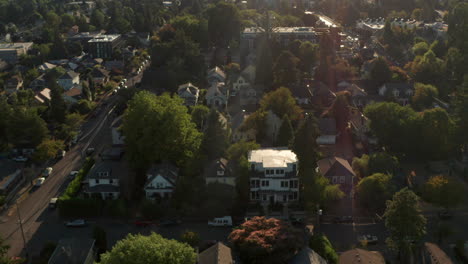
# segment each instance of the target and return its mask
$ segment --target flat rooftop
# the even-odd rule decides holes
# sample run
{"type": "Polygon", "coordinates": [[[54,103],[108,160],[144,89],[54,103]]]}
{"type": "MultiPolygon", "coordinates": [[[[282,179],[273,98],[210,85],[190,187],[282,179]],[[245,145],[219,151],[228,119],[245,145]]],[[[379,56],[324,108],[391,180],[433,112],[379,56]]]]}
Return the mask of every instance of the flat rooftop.
{"type": "Polygon", "coordinates": [[[111,42],[115,40],[121,36],[119,34],[115,34],[113,35],[101,35],[97,36],[92,39],[87,42],[89,43],[106,42],[111,42]]]}
{"type": "Polygon", "coordinates": [[[265,149],[252,150],[248,155],[248,161],[252,163],[262,163],[264,168],[286,168],[288,163],[297,163],[297,156],[293,151],[286,148],[263,148],[265,149]]]}
{"type": "Polygon", "coordinates": [[[33,45],[33,42],[19,42],[17,43],[0,43],[0,49],[15,49],[28,48],[33,45]]]}
{"type": "MultiPolygon", "coordinates": [[[[298,34],[303,33],[315,33],[315,28],[313,27],[274,27],[271,32],[278,33],[294,33],[298,34]]],[[[265,31],[261,28],[257,27],[252,27],[244,29],[243,33],[246,34],[252,34],[261,33],[265,31]]]]}

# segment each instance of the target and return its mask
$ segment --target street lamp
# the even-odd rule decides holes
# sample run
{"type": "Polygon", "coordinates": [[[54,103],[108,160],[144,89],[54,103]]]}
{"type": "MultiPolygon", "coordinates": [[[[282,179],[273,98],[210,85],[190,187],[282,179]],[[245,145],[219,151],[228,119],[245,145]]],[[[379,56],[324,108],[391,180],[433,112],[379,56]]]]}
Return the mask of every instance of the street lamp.
{"type": "Polygon", "coordinates": [[[317,230],[321,229],[320,228],[320,219],[323,213],[322,209],[321,209],[317,207],[317,230]]]}

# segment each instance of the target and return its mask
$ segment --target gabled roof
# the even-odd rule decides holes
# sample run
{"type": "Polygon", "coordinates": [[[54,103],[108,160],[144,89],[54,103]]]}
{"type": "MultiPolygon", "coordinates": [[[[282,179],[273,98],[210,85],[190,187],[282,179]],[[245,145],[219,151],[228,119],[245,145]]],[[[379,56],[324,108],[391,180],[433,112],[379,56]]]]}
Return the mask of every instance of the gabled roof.
{"type": "Polygon", "coordinates": [[[51,90],[49,88],[45,88],[43,89],[35,95],[35,99],[40,102],[43,103],[46,101],[50,101],[51,99],[51,95],[50,97],[51,90]]]}
{"type": "Polygon", "coordinates": [[[289,264],[327,264],[326,260],[325,260],[316,252],[308,247],[305,247],[292,258],[288,263],[289,264]]]}
{"type": "Polygon", "coordinates": [[[64,92],[64,95],[71,97],[80,96],[82,94],[82,90],[76,87],[74,87],[64,92]]]}
{"type": "Polygon", "coordinates": [[[374,251],[370,251],[357,248],[356,248],[344,252],[340,255],[338,264],[358,264],[362,263],[371,264],[385,264],[385,261],[382,255],[378,252],[374,251]]]}
{"type": "Polygon", "coordinates": [[[319,126],[320,134],[323,135],[336,135],[337,131],[336,124],[336,120],[333,118],[320,118],[319,121],[319,126]]]}
{"type": "Polygon", "coordinates": [[[366,96],[368,95],[367,92],[355,84],[353,84],[348,87],[347,87],[346,91],[350,92],[351,96],[355,97],[356,96],[366,96]]]}
{"type": "Polygon", "coordinates": [[[200,253],[198,259],[198,263],[201,264],[232,264],[233,262],[232,258],[231,249],[223,244],[222,242],[219,242],[214,245],[200,253]]]}
{"type": "Polygon", "coordinates": [[[222,69],[216,66],[214,68],[209,70],[208,73],[208,77],[209,77],[214,74],[216,74],[220,76],[224,80],[226,79],[226,75],[222,69]]]}
{"type": "Polygon", "coordinates": [[[250,115],[244,111],[246,110],[243,110],[239,112],[231,119],[231,127],[234,131],[235,130],[241,127],[241,126],[248,117],[250,115]]]}
{"type": "Polygon", "coordinates": [[[179,169],[175,166],[169,162],[164,162],[162,163],[153,165],[148,171],[147,174],[147,181],[145,185],[146,188],[158,175],[159,175],[175,186],[178,175],[179,169]]]}
{"type": "Polygon", "coordinates": [[[93,68],[93,69],[91,73],[94,78],[105,78],[109,77],[109,72],[107,70],[97,67],[93,68]]]}
{"type": "Polygon", "coordinates": [[[112,174],[113,168],[119,168],[119,162],[106,160],[104,160],[96,163],[91,169],[88,174],[88,179],[116,179],[118,178],[113,172],[112,174]]]}
{"type": "Polygon", "coordinates": [[[205,96],[207,98],[217,96],[226,96],[224,92],[225,84],[221,82],[222,83],[215,83],[209,87],[209,88],[205,96]]]}
{"type": "Polygon", "coordinates": [[[42,64],[38,67],[39,70],[44,71],[52,69],[56,67],[56,65],[51,63],[46,62],[42,64]]]}
{"type": "Polygon", "coordinates": [[[61,79],[73,79],[77,77],[78,75],[79,77],[79,73],[77,73],[73,71],[69,71],[67,72],[58,78],[61,79]]]}
{"type": "Polygon", "coordinates": [[[95,239],[70,238],[62,239],[58,242],[57,246],[54,251],[47,264],[61,264],[65,263],[74,264],[84,264],[88,256],[93,249],[95,243],[95,239]]]}
{"type": "Polygon", "coordinates": [[[187,92],[195,96],[197,95],[199,91],[198,87],[194,86],[193,84],[189,82],[190,83],[183,84],[178,87],[178,91],[177,91],[179,95],[184,92],[187,92]]]}
{"type": "Polygon", "coordinates": [[[342,158],[336,157],[330,157],[332,158],[327,158],[317,161],[318,167],[323,176],[327,177],[328,176],[354,176],[355,174],[351,166],[348,161],[342,158]]]}
{"type": "Polygon", "coordinates": [[[230,165],[228,160],[224,158],[218,158],[214,160],[213,160],[205,167],[204,172],[205,177],[220,177],[218,176],[217,175],[217,171],[221,170],[225,172],[223,176],[224,177],[231,177],[230,170],[230,165]]]}
{"type": "Polygon", "coordinates": [[[390,91],[397,90],[402,93],[406,92],[408,90],[412,90],[414,86],[412,85],[414,84],[403,82],[399,82],[397,83],[385,83],[384,86],[390,91]]]}

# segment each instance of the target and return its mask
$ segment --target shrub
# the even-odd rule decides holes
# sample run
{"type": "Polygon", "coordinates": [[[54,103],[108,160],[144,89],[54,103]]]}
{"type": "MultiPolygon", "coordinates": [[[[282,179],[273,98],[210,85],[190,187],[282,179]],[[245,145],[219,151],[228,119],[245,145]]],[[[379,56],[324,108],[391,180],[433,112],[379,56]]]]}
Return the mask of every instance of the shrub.
{"type": "Polygon", "coordinates": [[[316,235],[312,236],[309,242],[309,247],[315,251],[321,256],[327,260],[327,262],[331,264],[338,263],[338,255],[333,247],[331,243],[325,235],[321,234],[314,234],[316,235]]]}
{"type": "Polygon", "coordinates": [[[81,183],[83,179],[87,174],[94,164],[95,160],[91,158],[87,158],[82,168],[75,177],[69,184],[66,189],[64,193],[60,198],[60,201],[64,200],[69,199],[76,196],[80,190],[81,188],[81,183]]]}

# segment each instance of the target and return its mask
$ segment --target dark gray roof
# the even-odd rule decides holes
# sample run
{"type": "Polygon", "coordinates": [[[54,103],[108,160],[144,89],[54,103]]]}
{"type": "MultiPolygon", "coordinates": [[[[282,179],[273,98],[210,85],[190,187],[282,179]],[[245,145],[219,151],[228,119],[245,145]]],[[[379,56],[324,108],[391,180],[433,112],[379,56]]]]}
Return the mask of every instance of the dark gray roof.
{"type": "Polygon", "coordinates": [[[201,264],[232,264],[233,262],[232,258],[231,249],[223,244],[222,242],[219,242],[205,250],[199,254],[198,263],[201,264]]]}
{"type": "Polygon", "coordinates": [[[79,74],[73,71],[69,71],[67,72],[58,78],[61,79],[73,79],[78,76],[79,76],[79,74]]]}
{"type": "Polygon", "coordinates": [[[225,174],[221,177],[228,177],[232,176],[231,173],[231,167],[228,160],[224,158],[218,158],[209,162],[204,171],[205,177],[220,177],[216,175],[218,170],[223,170],[225,174]]]}
{"type": "Polygon", "coordinates": [[[308,247],[305,247],[292,258],[288,263],[289,264],[327,264],[326,260],[325,260],[316,252],[308,247]]]}
{"type": "Polygon", "coordinates": [[[414,85],[410,83],[400,82],[398,83],[386,83],[384,84],[386,88],[390,91],[397,90],[401,93],[405,93],[406,91],[411,90],[413,89],[414,85]]]}
{"type": "Polygon", "coordinates": [[[100,68],[97,67],[93,68],[93,69],[91,73],[94,78],[110,77],[109,76],[109,72],[107,70],[100,68]]]}
{"type": "Polygon", "coordinates": [[[290,89],[293,96],[297,98],[311,98],[312,94],[310,87],[306,85],[295,85],[290,88],[290,89]]]}
{"type": "Polygon", "coordinates": [[[98,161],[91,169],[88,174],[88,179],[117,179],[116,173],[113,173],[113,168],[119,168],[119,162],[113,161],[106,160],[102,161],[98,161]],[[106,173],[107,171],[107,175],[102,173],[106,173]]]}
{"type": "Polygon", "coordinates": [[[145,187],[150,183],[156,178],[156,176],[160,175],[168,181],[169,181],[174,187],[178,176],[179,169],[175,166],[169,162],[161,162],[163,163],[153,165],[148,171],[147,173],[148,177],[147,182],[145,187]]]}
{"type": "Polygon", "coordinates": [[[336,124],[336,120],[333,118],[320,118],[319,121],[319,126],[320,134],[323,135],[336,135],[337,131],[336,124]]]}
{"type": "Polygon", "coordinates": [[[250,115],[248,114],[247,114],[245,110],[243,110],[234,115],[233,118],[231,120],[231,128],[234,130],[238,129],[248,117],[250,115]]]}
{"type": "Polygon", "coordinates": [[[70,238],[65,239],[61,239],[58,244],[56,248],[48,262],[48,264],[85,264],[86,259],[90,254],[93,249],[95,241],[94,239],[86,239],[70,238]]]}

